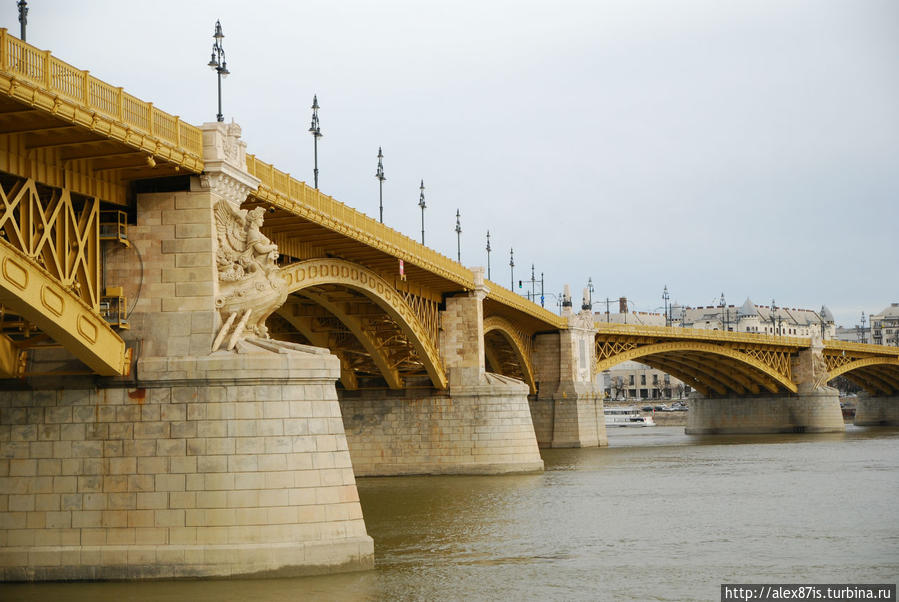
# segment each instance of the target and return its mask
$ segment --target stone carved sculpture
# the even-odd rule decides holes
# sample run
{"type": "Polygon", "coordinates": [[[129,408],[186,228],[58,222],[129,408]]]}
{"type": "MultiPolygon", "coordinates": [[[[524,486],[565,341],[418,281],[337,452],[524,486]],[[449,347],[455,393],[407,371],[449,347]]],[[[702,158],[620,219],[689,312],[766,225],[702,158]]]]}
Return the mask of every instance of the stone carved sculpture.
{"type": "Polygon", "coordinates": [[[235,209],[228,202],[222,201],[215,205],[215,217],[217,236],[216,264],[219,277],[219,290],[215,303],[223,320],[223,324],[213,343],[212,351],[219,349],[228,336],[227,350],[233,349],[240,340],[253,336],[270,339],[265,323],[266,319],[286,301],[287,286],[276,263],[278,256],[277,246],[260,232],[265,210],[259,207],[249,211],[235,209]]]}
{"type": "Polygon", "coordinates": [[[829,376],[829,372],[826,361],[823,356],[824,343],[820,335],[813,333],[811,337],[811,344],[810,349],[812,353],[811,372],[811,380],[814,384],[815,389],[826,385],[829,376]]]}
{"type": "Polygon", "coordinates": [[[814,332],[811,336],[811,343],[809,349],[800,352],[798,360],[794,366],[794,379],[801,391],[813,391],[826,386],[829,376],[829,372],[826,361],[823,355],[824,344],[820,334],[814,332]]]}

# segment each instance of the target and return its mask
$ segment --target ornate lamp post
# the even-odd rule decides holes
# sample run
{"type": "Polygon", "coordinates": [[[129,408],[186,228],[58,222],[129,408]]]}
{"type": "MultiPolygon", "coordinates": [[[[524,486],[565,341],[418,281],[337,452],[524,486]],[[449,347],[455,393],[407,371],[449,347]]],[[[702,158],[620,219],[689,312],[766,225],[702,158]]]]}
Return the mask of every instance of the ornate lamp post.
{"type": "Polygon", "coordinates": [[[379,147],[378,158],[378,164],[375,176],[379,181],[379,211],[380,221],[383,225],[383,182],[386,178],[384,172],[382,161],[383,157],[381,147],[379,147]]]}
{"type": "Polygon", "coordinates": [[[510,290],[514,291],[514,248],[510,248],[510,260],[509,264],[510,268],[510,290]]]}
{"type": "Polygon", "coordinates": [[[217,122],[223,122],[221,82],[230,73],[227,67],[222,41],[225,36],[222,31],[221,25],[218,19],[215,25],[214,36],[213,34],[214,41],[210,60],[208,66],[217,72],[218,86],[218,105],[217,122]]]}
{"type": "Polygon", "coordinates": [[[491,272],[490,255],[491,251],[490,236],[489,230],[488,229],[486,238],[487,242],[486,246],[487,256],[487,272],[488,280],[492,279],[491,278],[491,272]]]}
{"type": "Polygon", "coordinates": [[[457,207],[456,220],[455,231],[457,235],[457,260],[461,265],[461,242],[460,244],[462,230],[460,222],[460,211],[457,207]]]}
{"type": "Polygon", "coordinates": [[[317,101],[317,95],[314,95],[312,110],[313,110],[311,124],[309,131],[312,135],[314,139],[314,186],[317,191],[319,187],[318,180],[319,169],[318,171],[317,156],[317,143],[319,138],[322,137],[318,115],[318,109],[320,108],[317,101]]]}
{"type": "Polygon", "coordinates": [[[670,297],[667,287],[665,284],[663,291],[663,295],[662,296],[665,309],[665,323],[666,327],[671,325],[670,322],[671,322],[669,312],[669,306],[668,304],[670,297]]]}
{"type": "Polygon", "coordinates": [[[20,0],[17,2],[18,12],[19,14],[18,19],[20,23],[20,37],[23,42],[26,41],[26,36],[27,16],[28,12],[27,3],[25,0],[20,0]]]}
{"type": "Polygon", "coordinates": [[[420,197],[418,205],[421,210],[421,242],[423,246],[425,243],[425,237],[424,216],[425,210],[427,206],[425,200],[423,178],[420,185],[420,197]]]}
{"type": "Polygon", "coordinates": [[[594,286],[592,282],[592,277],[588,277],[588,301],[589,309],[593,310],[592,309],[592,294],[594,291],[594,286]]]}

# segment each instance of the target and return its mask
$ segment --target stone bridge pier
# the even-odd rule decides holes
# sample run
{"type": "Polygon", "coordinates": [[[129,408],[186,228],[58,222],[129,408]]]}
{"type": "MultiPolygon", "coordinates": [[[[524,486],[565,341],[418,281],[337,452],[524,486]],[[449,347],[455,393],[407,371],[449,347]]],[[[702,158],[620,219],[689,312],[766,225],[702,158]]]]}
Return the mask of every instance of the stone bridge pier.
{"type": "Polygon", "coordinates": [[[841,432],[845,430],[837,389],[826,386],[827,369],[822,356],[823,346],[820,339],[813,339],[811,347],[800,352],[792,363],[792,374],[796,392],[749,396],[705,397],[694,395],[688,400],[689,408],[685,430],[687,434],[736,434],[841,432]]]}
{"type": "Polygon", "coordinates": [[[528,386],[519,380],[485,372],[483,302],[486,295],[482,268],[474,268],[476,285],[474,290],[447,298],[441,317],[440,349],[448,379],[448,388],[444,390],[408,387],[404,391],[341,391],[341,408],[354,469],[357,476],[416,474],[496,474],[537,472],[543,470],[528,404],[528,386]]]}
{"type": "Polygon", "coordinates": [[[594,384],[593,369],[595,362],[595,332],[592,311],[586,309],[575,315],[571,308],[570,297],[566,292],[567,303],[563,308],[563,315],[568,321],[568,328],[558,332],[537,335],[535,342],[535,368],[538,393],[531,398],[530,406],[539,447],[591,447],[608,445],[605,423],[602,393],[594,384]]]}
{"type": "Polygon", "coordinates": [[[858,426],[899,426],[899,396],[879,396],[862,393],[856,400],[856,412],[854,420],[854,424],[858,426]]]}
{"type": "MultiPolygon", "coordinates": [[[[237,303],[229,322],[221,315],[229,306],[224,275],[237,269],[221,252],[224,215],[235,221],[223,229],[243,227],[234,244],[250,240],[263,259],[241,259],[264,292],[263,310],[280,294],[268,274],[267,251],[239,204],[259,182],[248,174],[238,126],[215,123],[203,126],[206,175],[189,178],[191,185],[137,195],[137,223],[129,230],[130,247],[108,258],[109,281],[122,283],[134,304],[128,341],[137,356],[129,379],[72,378],[32,380],[0,395],[0,480],[0,579],[9,580],[144,579],[292,575],[372,568],[374,543],[366,533],[334,383],[340,374],[339,361],[326,350],[294,345],[275,345],[253,334],[255,315],[237,303]]],[[[34,371],[66,368],[49,357],[33,366],[34,371]]],[[[251,289],[237,301],[255,297],[251,289]]]]}

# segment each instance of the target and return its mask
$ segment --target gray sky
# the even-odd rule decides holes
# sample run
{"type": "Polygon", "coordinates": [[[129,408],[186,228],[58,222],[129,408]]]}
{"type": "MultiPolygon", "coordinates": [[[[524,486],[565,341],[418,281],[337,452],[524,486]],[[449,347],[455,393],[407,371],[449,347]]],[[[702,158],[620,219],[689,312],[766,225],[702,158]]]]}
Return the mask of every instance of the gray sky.
{"type": "MultiPolygon", "coordinates": [[[[469,266],[486,265],[485,233],[492,232],[492,279],[509,287],[509,248],[515,247],[515,280],[544,272],[548,294],[570,282],[576,303],[589,275],[597,288],[593,298],[628,296],[638,310],[656,310],[666,283],[674,300],[691,305],[713,305],[723,291],[729,303],[754,302],[816,309],[826,303],[845,326],[898,300],[899,218],[899,3],[894,0],[734,1],[471,1],[191,2],[31,1],[27,41],[194,124],[216,119],[216,81],[208,63],[215,20],[221,18],[230,76],[224,81],[223,113],[241,125],[250,152],[303,180],[312,181],[312,139],[308,132],[312,94],[318,93],[323,136],[319,146],[320,189],[377,218],[376,153],[380,144],[385,154],[385,223],[415,239],[420,238],[419,179],[426,182],[426,238],[428,245],[455,259],[455,211],[462,212],[462,262],[469,266]]],[[[7,0],[0,9],[2,24],[18,35],[15,1],[7,0]]]]}

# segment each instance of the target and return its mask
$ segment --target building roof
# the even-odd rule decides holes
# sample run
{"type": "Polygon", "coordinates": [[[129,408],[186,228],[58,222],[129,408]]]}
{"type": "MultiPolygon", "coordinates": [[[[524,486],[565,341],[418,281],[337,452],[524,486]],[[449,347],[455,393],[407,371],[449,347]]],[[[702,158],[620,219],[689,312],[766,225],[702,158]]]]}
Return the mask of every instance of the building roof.
{"type": "Polygon", "coordinates": [[[888,318],[899,318],[899,303],[890,303],[892,304],[880,312],[879,317],[888,318]]]}
{"type": "Polygon", "coordinates": [[[748,297],[744,303],[740,308],[738,312],[738,316],[743,317],[748,317],[758,315],[758,312],[754,304],[748,297]]]}

